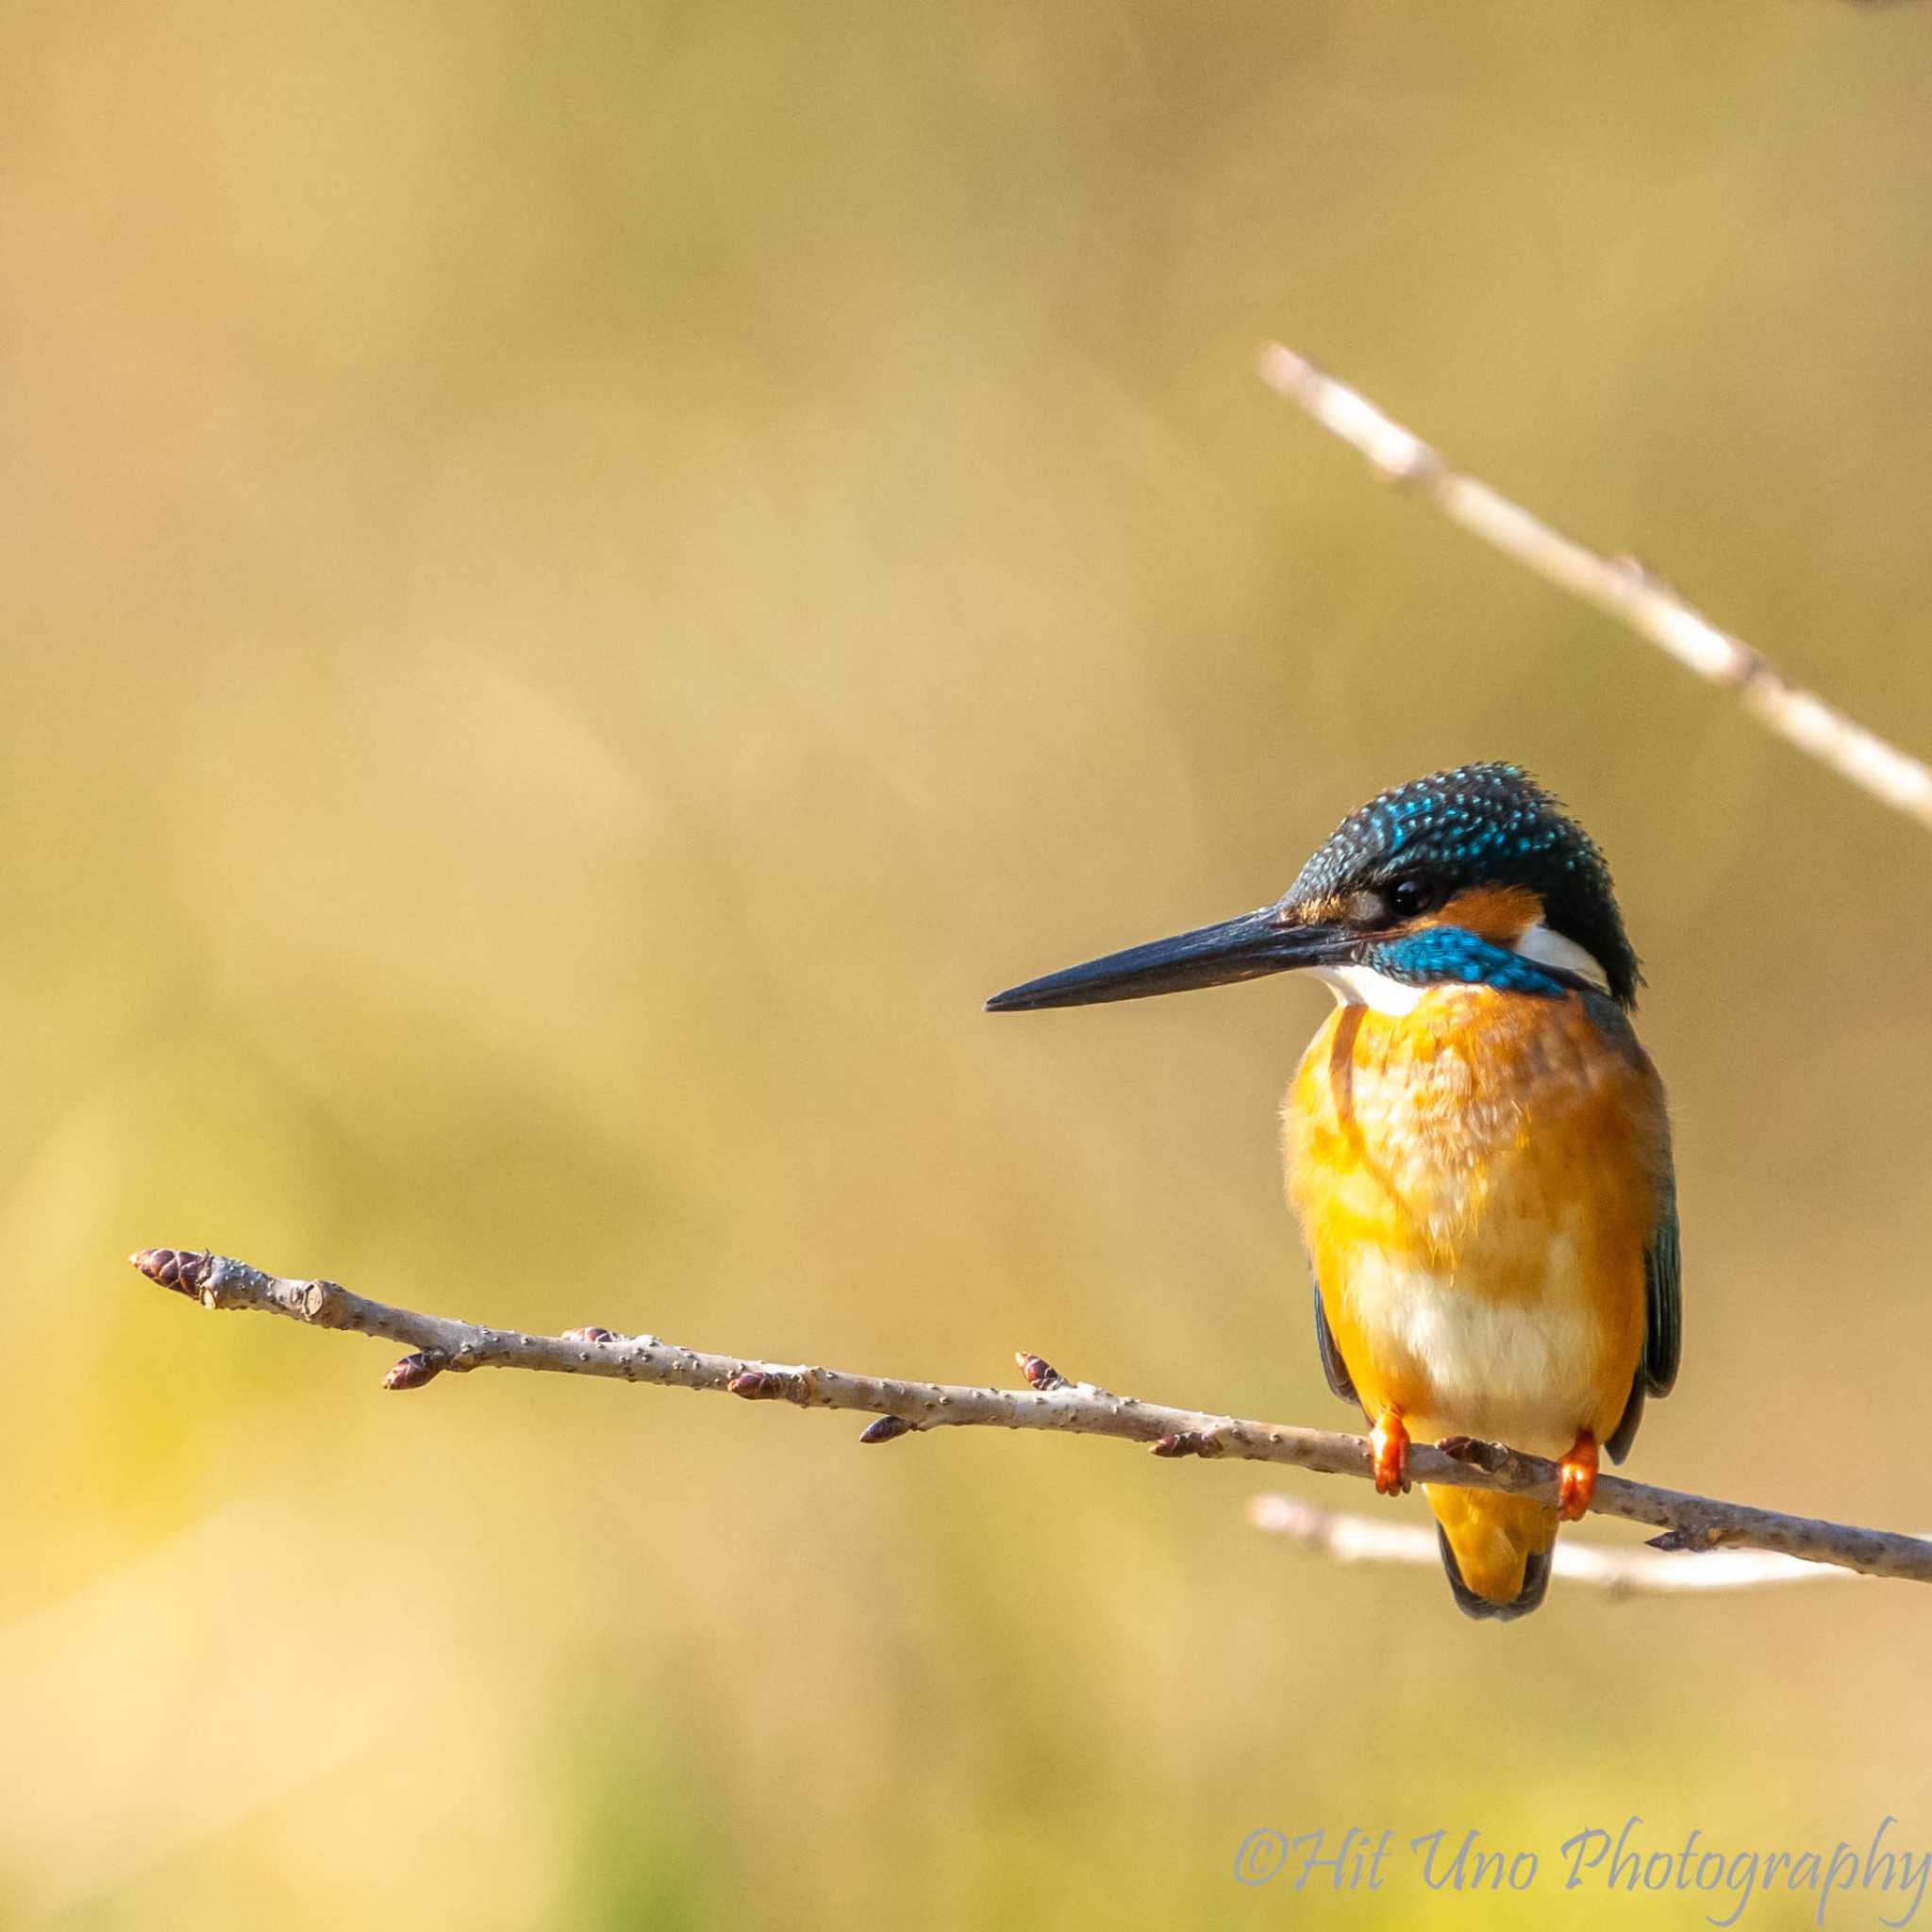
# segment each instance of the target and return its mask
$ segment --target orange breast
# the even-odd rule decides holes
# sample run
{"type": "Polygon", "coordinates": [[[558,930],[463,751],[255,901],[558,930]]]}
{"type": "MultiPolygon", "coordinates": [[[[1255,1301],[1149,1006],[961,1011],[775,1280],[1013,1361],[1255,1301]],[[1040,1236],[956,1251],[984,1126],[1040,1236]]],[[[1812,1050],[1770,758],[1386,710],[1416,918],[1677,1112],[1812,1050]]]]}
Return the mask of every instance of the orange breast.
{"type": "Polygon", "coordinates": [[[1397,1017],[1357,1005],[1341,1007],[1311,1043],[1291,1091],[1285,1118],[1288,1179],[1339,1349],[1366,1405],[1400,1407],[1418,1438],[1468,1432],[1550,1456],[1564,1454],[1581,1427],[1602,1438],[1613,1431],[1629,1393],[1644,1330],[1644,1255],[1654,1228],[1666,1135],[1660,1087],[1646,1057],[1625,1030],[1599,1027],[1581,998],[1530,998],[1463,985],[1430,989],[1411,1012],[1397,1017]]]}

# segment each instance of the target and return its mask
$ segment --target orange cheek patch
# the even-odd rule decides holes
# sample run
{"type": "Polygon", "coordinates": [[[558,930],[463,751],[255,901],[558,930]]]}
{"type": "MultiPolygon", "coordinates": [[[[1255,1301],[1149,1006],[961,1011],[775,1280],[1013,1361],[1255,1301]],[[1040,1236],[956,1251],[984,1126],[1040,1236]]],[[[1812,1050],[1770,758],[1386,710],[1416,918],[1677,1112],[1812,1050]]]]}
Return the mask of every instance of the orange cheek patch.
{"type": "Polygon", "coordinates": [[[1510,948],[1541,916],[1543,908],[1540,895],[1524,887],[1484,885],[1460,892],[1431,915],[1415,922],[1417,929],[1438,926],[1457,926],[1473,932],[1494,944],[1510,948]]]}

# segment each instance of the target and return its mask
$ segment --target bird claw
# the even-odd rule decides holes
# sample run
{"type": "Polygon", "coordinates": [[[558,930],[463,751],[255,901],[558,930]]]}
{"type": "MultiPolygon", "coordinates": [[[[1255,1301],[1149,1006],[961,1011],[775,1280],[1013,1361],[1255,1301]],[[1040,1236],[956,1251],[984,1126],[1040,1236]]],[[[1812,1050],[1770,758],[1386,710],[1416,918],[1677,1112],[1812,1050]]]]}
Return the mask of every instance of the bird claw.
{"type": "Polygon", "coordinates": [[[1398,1410],[1391,1410],[1382,1415],[1373,1426],[1370,1437],[1371,1466],[1376,1491],[1379,1494],[1393,1495],[1406,1492],[1409,1487],[1407,1468],[1409,1439],[1398,1410]]]}
{"type": "Polygon", "coordinates": [[[1599,1468],[1598,1445],[1594,1437],[1589,1430],[1580,1431],[1572,1449],[1559,1464],[1558,1516],[1562,1522],[1575,1522],[1587,1513],[1592,1502],[1599,1468]]]}

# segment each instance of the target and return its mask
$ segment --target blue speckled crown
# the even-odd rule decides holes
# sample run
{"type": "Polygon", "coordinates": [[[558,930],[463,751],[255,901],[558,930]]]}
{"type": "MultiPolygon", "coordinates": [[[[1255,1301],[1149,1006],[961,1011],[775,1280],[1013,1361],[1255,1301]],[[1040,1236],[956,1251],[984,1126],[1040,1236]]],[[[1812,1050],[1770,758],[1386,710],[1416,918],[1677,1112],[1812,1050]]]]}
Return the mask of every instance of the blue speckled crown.
{"type": "Polygon", "coordinates": [[[1624,1007],[1633,1005],[1641,974],[1618,910],[1608,867],[1597,846],[1553,797],[1518,767],[1505,763],[1475,763],[1439,773],[1388,790],[1354,811],[1309,858],[1282,903],[1291,906],[1322,901],[1411,875],[1428,878],[1452,892],[1479,883],[1525,887],[1541,897],[1546,925],[1584,947],[1604,968],[1610,992],[1624,1007]]]}

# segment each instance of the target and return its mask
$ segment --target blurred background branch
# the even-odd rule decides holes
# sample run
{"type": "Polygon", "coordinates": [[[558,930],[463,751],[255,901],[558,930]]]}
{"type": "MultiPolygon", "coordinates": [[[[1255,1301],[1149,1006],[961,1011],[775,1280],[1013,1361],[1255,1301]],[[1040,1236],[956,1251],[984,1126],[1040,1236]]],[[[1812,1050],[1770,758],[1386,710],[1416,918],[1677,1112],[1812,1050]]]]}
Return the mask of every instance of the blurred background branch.
{"type": "MultiPolygon", "coordinates": [[[[977,1425],[1105,1436],[1145,1443],[1157,1456],[1221,1457],[1285,1464],[1326,1474],[1370,1475],[1368,1446],[1357,1437],[1151,1404],[1064,1377],[1037,1356],[1019,1357],[1030,1386],[1024,1391],[902,1380],[695,1351],[651,1336],[622,1336],[593,1325],[555,1337],[485,1326],[384,1305],[328,1281],[281,1277],[210,1252],[155,1248],[129,1257],[143,1275],[210,1308],[277,1313],[314,1326],[354,1331],[396,1341],[412,1350],[388,1373],[386,1388],[417,1389],[447,1372],[505,1368],[588,1375],[868,1413],[879,1418],[860,1438],[874,1443],[931,1428],[977,1425]]],[[[1932,1582],[1932,1541],[1734,1504],[1604,1475],[1596,1483],[1593,1510],[1662,1529],[1657,1549],[1701,1553],[1737,1544],[1880,1576],[1932,1582]]],[[[1408,1469],[1414,1481],[1557,1495],[1556,1465],[1497,1445],[1458,1440],[1454,1444],[1412,1445],[1408,1469]]]]}
{"type": "Polygon", "coordinates": [[[1607,612],[1708,682],[1737,691],[1743,705],[1761,724],[1869,793],[1932,828],[1932,770],[1810,691],[1790,682],[1757,650],[1715,625],[1631,556],[1606,557],[1562,534],[1482,481],[1452,469],[1437,451],[1364,397],[1281,343],[1270,343],[1259,354],[1262,381],[1329,431],[1357,447],[1389,481],[1425,497],[1453,521],[1542,578],[1607,612]]]}
{"type": "MultiPolygon", "coordinates": [[[[1603,1588],[1611,1594],[1731,1591],[1819,1577],[1849,1575],[1852,1571],[1776,1553],[1740,1549],[1702,1551],[1609,1547],[1560,1536],[1554,1551],[1554,1574],[1568,1581],[1603,1588]]],[[[1343,1563],[1371,1561],[1435,1567],[1441,1562],[1436,1530],[1419,1524],[1325,1509],[1294,1496],[1270,1491],[1250,1497],[1246,1515],[1253,1527],[1343,1563]]]]}

